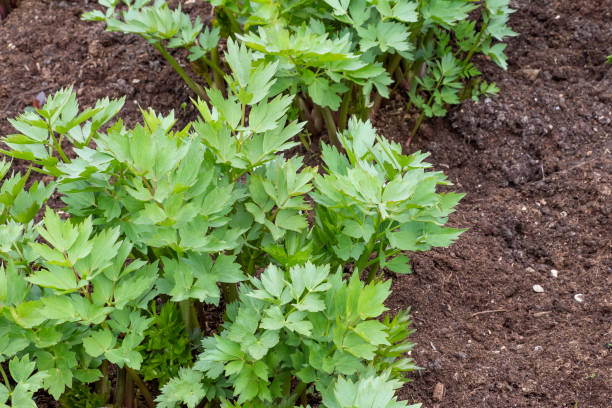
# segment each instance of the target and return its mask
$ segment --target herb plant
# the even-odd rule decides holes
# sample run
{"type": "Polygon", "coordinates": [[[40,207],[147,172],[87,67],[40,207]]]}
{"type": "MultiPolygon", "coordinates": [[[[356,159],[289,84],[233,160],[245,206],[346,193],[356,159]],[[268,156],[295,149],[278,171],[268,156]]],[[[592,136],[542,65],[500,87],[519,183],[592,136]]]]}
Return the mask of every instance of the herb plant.
{"type": "MultiPolygon", "coordinates": [[[[427,172],[423,154],[402,155],[400,146],[380,138],[369,123],[353,117],[338,140],[343,150],[323,145],[323,171],[303,165],[302,157],[285,158],[282,153],[297,144],[293,140],[304,124],[288,119],[293,97],[277,92],[279,61],[263,61],[243,44],[229,40],[225,57],[232,74],[224,76],[228,89],[209,88],[195,104],[202,118],[176,131],[174,117],[143,110],[143,124],[128,130],[120,119],[112,122],[124,100],[102,100],[81,112],[72,89],[64,89],[49,97],[45,104],[10,121],[19,133],[4,137],[4,155],[30,162],[28,174],[7,177],[0,188],[0,355],[8,362],[0,397],[16,406],[32,406],[32,394],[42,388],[58,400],[67,390],[92,384],[105,403],[131,407],[137,390],[152,407],[155,399],[142,379],[165,380],[179,372],[163,386],[160,406],[182,403],[192,407],[204,399],[230,406],[259,406],[273,401],[284,406],[306,405],[305,397],[317,393],[329,407],[371,406],[369,390],[378,386],[380,406],[405,406],[391,396],[413,364],[403,354],[411,349],[408,312],[378,320],[391,283],[382,281],[381,268],[401,273],[410,272],[404,252],[449,245],[462,231],[443,226],[461,195],[435,192],[438,184],[449,184],[441,173],[427,172]],[[219,335],[204,338],[199,359],[192,368],[188,353],[199,346],[205,324],[201,313],[204,303],[218,305],[222,297],[227,306],[225,320],[219,335]],[[160,353],[159,335],[177,330],[175,348],[160,353]],[[62,210],[42,209],[53,193],[65,203],[62,210]],[[43,173],[54,182],[27,184],[31,172],[43,173]],[[167,312],[147,311],[152,302],[165,303],[167,312]],[[109,373],[117,373],[114,387],[108,382],[109,373]]],[[[9,163],[0,164],[0,176],[8,175],[9,163]]]]}
{"type": "Polygon", "coordinates": [[[365,286],[355,272],[348,281],[343,281],[342,270],[331,273],[328,265],[317,266],[307,263],[285,271],[271,264],[259,278],[251,278],[252,287],[246,286],[240,293],[240,301],[229,306],[227,312],[227,320],[220,334],[202,340],[204,350],[189,375],[185,373],[166,385],[157,400],[161,408],[170,408],[181,402],[192,408],[202,399],[210,400],[216,397],[236,396],[239,405],[248,401],[250,406],[267,406],[292,407],[316,390],[323,398],[326,407],[385,407],[389,406],[406,407],[393,399],[394,390],[406,379],[402,374],[415,368],[410,361],[399,356],[413,347],[406,340],[408,320],[404,320],[398,325],[388,319],[382,322],[375,319],[386,310],[383,303],[389,294],[390,282],[373,282],[365,286]],[[373,390],[374,384],[386,390],[373,390]],[[351,379],[364,382],[354,384],[351,379]]]}
{"type": "Polygon", "coordinates": [[[192,360],[190,338],[186,332],[178,305],[173,302],[167,302],[157,311],[157,301],[153,300],[150,306],[150,315],[153,320],[152,324],[144,331],[144,340],[137,349],[143,356],[143,362],[140,370],[144,381],[156,380],[160,384],[165,384],[172,377],[178,374],[179,368],[191,366],[192,360]]]}
{"type": "Polygon", "coordinates": [[[107,12],[95,11],[83,15],[85,19],[105,21],[108,30],[139,34],[155,46],[199,97],[204,97],[202,88],[169,53],[167,49],[181,47],[188,49],[194,71],[202,75],[208,84],[224,91],[224,62],[218,57],[218,43],[220,38],[240,40],[257,52],[257,63],[269,62],[278,64],[275,91],[296,95],[293,112],[306,122],[308,133],[319,134],[326,128],[330,140],[336,147],[340,146],[335,133],[345,130],[350,115],[356,115],[364,119],[375,114],[382,98],[388,97],[390,89],[405,88],[409,97],[409,106],[420,110],[412,135],[416,132],[425,117],[444,116],[448,107],[468,98],[478,99],[480,95],[498,93],[498,87],[479,78],[481,74],[471,61],[474,55],[483,54],[505,69],[507,65],[502,40],[516,34],[506,24],[513,10],[508,7],[509,0],[488,0],[478,3],[471,0],[389,0],[381,1],[359,0],[288,0],[272,2],[222,0],[211,1],[216,10],[213,27],[204,29],[199,17],[194,23],[180,9],[170,10],[166,1],[124,0],[127,10],[118,10],[119,0],[99,0],[107,12]]]}

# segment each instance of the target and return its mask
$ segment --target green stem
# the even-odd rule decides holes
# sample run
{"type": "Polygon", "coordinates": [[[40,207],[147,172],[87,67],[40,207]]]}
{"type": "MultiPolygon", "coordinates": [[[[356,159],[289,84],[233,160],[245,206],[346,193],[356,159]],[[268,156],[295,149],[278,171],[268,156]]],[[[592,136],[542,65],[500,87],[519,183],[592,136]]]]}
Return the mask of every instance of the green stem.
{"type": "Polygon", "coordinates": [[[203,99],[205,98],[205,93],[201,86],[195,82],[172,56],[172,55],[168,53],[160,42],[154,42],[153,45],[175,70],[181,77],[192,91],[198,96],[203,99]]]}
{"type": "Polygon", "coordinates": [[[481,39],[488,25],[488,23],[487,22],[483,22],[481,29],[477,38],[474,44],[462,62],[462,66],[464,66],[465,67],[470,60],[473,55],[478,47],[479,47],[481,39]]]}
{"type": "Polygon", "coordinates": [[[424,111],[421,111],[421,112],[412,131],[411,130],[411,134],[407,142],[408,145],[412,139],[416,134],[416,133],[420,127],[421,124],[424,119],[425,114],[424,111]]]}
{"type": "Polygon", "coordinates": [[[190,298],[179,302],[179,306],[181,313],[182,318],[187,332],[190,338],[193,332],[194,326],[194,322],[192,321],[191,304],[190,298]]]}
{"type": "Polygon", "coordinates": [[[48,130],[52,138],[53,142],[53,146],[54,146],[56,151],[58,152],[62,159],[65,163],[69,163],[71,162],[66,155],[63,150],[61,146],[61,138],[59,143],[57,139],[55,136],[55,134],[49,122],[48,123],[48,130]]]}
{"type": "Polygon", "coordinates": [[[146,401],[148,406],[151,408],[155,407],[156,405],[152,396],[149,390],[144,382],[134,370],[126,366],[127,372],[141,392],[146,401]]]}
{"type": "Polygon", "coordinates": [[[209,88],[213,87],[214,85],[211,78],[209,74],[209,66],[200,58],[193,63],[192,68],[197,74],[204,78],[209,88]]]}
{"type": "MultiPolygon", "coordinates": [[[[354,266],[358,271],[361,274],[367,266],[370,256],[372,253],[376,244],[377,235],[373,234],[366,246],[365,250],[354,266]]],[[[368,278],[369,280],[369,273],[368,278]]]]}
{"type": "Polygon", "coordinates": [[[337,135],[337,130],[335,122],[331,111],[329,107],[322,108],[318,106],[317,107],[321,110],[322,116],[326,126],[328,132],[328,136],[331,143],[339,149],[341,149],[341,145],[337,135]]]}
{"type": "Polygon", "coordinates": [[[3,379],[7,389],[8,389],[9,393],[12,392],[12,389],[6,373],[0,362],[0,371],[2,375],[3,379]]]}
{"type": "Polygon", "coordinates": [[[399,65],[394,72],[395,80],[396,81],[390,93],[394,93],[397,89],[398,87],[403,86],[402,84],[405,79],[405,77],[402,69],[399,65]]]}
{"type": "MultiPolygon", "coordinates": [[[[412,139],[416,134],[423,120],[425,115],[425,111],[423,110],[422,110],[416,123],[406,144],[407,145],[409,145],[412,139]]],[[[444,76],[441,76],[434,89],[431,93],[429,100],[428,98],[427,106],[430,106],[433,101],[435,93],[439,88],[442,83],[444,76]]]]}
{"type": "MultiPolygon", "coordinates": [[[[222,78],[225,76],[225,72],[220,68],[219,64],[218,51],[215,46],[215,48],[210,52],[213,57],[213,59],[209,59],[205,56],[200,57],[200,60],[204,63],[209,67],[222,78]]],[[[225,87],[223,87],[224,91],[225,87]]]]}
{"type": "Polygon", "coordinates": [[[391,76],[394,74],[402,60],[402,56],[397,53],[392,56],[387,68],[388,72],[391,76]]]}
{"type": "Polygon", "coordinates": [[[225,10],[226,9],[221,7],[219,11],[223,13],[228,20],[229,20],[232,31],[234,33],[242,34],[242,28],[241,26],[234,17],[232,12],[229,12],[225,10]]]}
{"type": "Polygon", "coordinates": [[[123,408],[123,405],[125,393],[125,366],[121,370],[120,368],[117,375],[115,391],[115,395],[114,406],[117,408],[123,408]]]}
{"type": "Polygon", "coordinates": [[[383,239],[381,239],[379,243],[379,249],[377,255],[375,259],[377,261],[369,270],[366,283],[370,283],[371,282],[376,278],[379,267],[381,262],[380,263],[380,258],[385,256],[383,249],[383,239]]]}
{"type": "Polygon", "coordinates": [[[342,103],[340,108],[338,124],[338,130],[342,132],[346,129],[349,108],[352,97],[352,89],[351,89],[345,93],[343,97],[342,103]]]}
{"type": "Polygon", "coordinates": [[[223,79],[224,75],[223,71],[219,67],[219,60],[218,47],[214,47],[211,52],[211,58],[210,65],[213,70],[213,79],[217,88],[220,90],[225,97],[225,85],[223,79]]]}
{"type": "Polygon", "coordinates": [[[300,383],[296,386],[291,395],[288,399],[286,404],[285,407],[293,407],[298,399],[302,399],[302,403],[304,403],[303,399],[306,395],[306,393],[308,386],[306,383],[300,381],[300,383]]]}
{"type": "Polygon", "coordinates": [[[238,293],[237,286],[234,282],[234,284],[228,283],[221,283],[221,288],[223,295],[224,300],[226,304],[229,304],[234,302],[238,300],[238,293]]]}
{"type": "Polygon", "coordinates": [[[101,370],[102,376],[96,385],[96,393],[103,396],[103,403],[105,404],[109,401],[110,393],[108,374],[108,370],[109,364],[108,360],[102,360],[101,370]]]}
{"type": "MultiPolygon", "coordinates": [[[[316,134],[315,124],[305,100],[298,94],[294,100],[294,101],[300,117],[300,119],[306,122],[306,126],[308,130],[312,135],[316,134]]],[[[310,150],[309,145],[306,150],[310,150]]]]}
{"type": "MultiPolygon", "coordinates": [[[[134,385],[132,377],[126,374],[125,379],[125,389],[123,401],[123,408],[134,408],[134,385]]],[[[126,371],[130,369],[126,365],[125,367],[126,371]]]]}
{"type": "Polygon", "coordinates": [[[31,166],[30,169],[35,172],[46,175],[50,175],[50,173],[38,168],[31,166]]]}
{"type": "Polygon", "coordinates": [[[304,135],[303,131],[302,133],[301,131],[298,135],[302,144],[307,151],[310,151],[311,149],[310,143],[309,142],[304,135]]]}
{"type": "Polygon", "coordinates": [[[254,264],[256,256],[255,257],[254,251],[250,251],[249,260],[247,268],[247,276],[253,276],[254,274],[254,264]]]}

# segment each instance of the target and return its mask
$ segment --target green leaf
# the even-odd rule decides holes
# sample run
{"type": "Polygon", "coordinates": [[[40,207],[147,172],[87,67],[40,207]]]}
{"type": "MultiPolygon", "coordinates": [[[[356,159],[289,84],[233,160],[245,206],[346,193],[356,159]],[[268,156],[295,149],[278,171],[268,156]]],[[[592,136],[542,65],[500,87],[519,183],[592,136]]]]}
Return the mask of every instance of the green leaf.
{"type": "Polygon", "coordinates": [[[85,350],[89,355],[93,357],[97,357],[107,352],[113,348],[115,344],[116,340],[112,333],[107,329],[96,331],[91,333],[90,336],[83,339],[83,345],[85,350]]]}
{"type": "Polygon", "coordinates": [[[285,286],[284,279],[284,275],[281,269],[271,264],[266,269],[261,276],[261,281],[265,290],[271,295],[276,298],[280,298],[281,292],[285,286]]]}
{"type": "Polygon", "coordinates": [[[412,273],[411,267],[409,262],[409,258],[403,255],[398,255],[393,258],[385,263],[385,267],[387,267],[390,271],[401,274],[408,274],[412,273]]]}
{"type": "Polygon", "coordinates": [[[333,111],[338,110],[342,101],[341,97],[337,94],[342,94],[348,90],[348,88],[342,84],[338,83],[330,84],[329,80],[323,77],[316,77],[308,87],[308,94],[314,103],[322,107],[328,107],[333,111]]]}
{"type": "Polygon", "coordinates": [[[358,314],[362,319],[373,318],[380,316],[387,309],[384,305],[384,301],[387,299],[391,292],[390,291],[391,281],[384,281],[386,282],[379,283],[373,282],[365,286],[359,294],[358,305],[358,314]]]}
{"type": "Polygon", "coordinates": [[[359,323],[355,328],[354,331],[371,344],[376,345],[390,345],[389,341],[387,340],[388,334],[386,331],[386,326],[377,320],[370,320],[359,323]]]}
{"type": "Polygon", "coordinates": [[[17,383],[27,383],[29,378],[32,374],[36,366],[36,361],[30,361],[29,355],[27,354],[20,359],[17,357],[15,357],[8,362],[9,370],[12,377],[17,383]]]}
{"type": "Polygon", "coordinates": [[[185,368],[181,368],[178,377],[172,379],[165,385],[161,389],[162,393],[155,400],[158,404],[158,408],[175,408],[177,403],[184,403],[189,408],[195,408],[198,403],[206,396],[206,388],[202,383],[203,375],[195,370],[185,368]]]}
{"type": "Polygon", "coordinates": [[[279,127],[281,118],[283,118],[292,102],[293,97],[289,95],[280,95],[269,101],[263,101],[253,106],[249,115],[249,129],[255,133],[261,133],[275,129],[279,127]]]}
{"type": "Polygon", "coordinates": [[[52,296],[50,297],[45,297],[41,299],[44,308],[42,308],[41,313],[45,318],[49,319],[58,320],[59,322],[76,321],[79,317],[74,304],[68,296],[52,296]]]}
{"type": "Polygon", "coordinates": [[[300,215],[296,210],[285,209],[278,212],[275,219],[275,223],[278,227],[293,231],[300,232],[305,229],[308,225],[306,220],[304,216],[300,215]]]}

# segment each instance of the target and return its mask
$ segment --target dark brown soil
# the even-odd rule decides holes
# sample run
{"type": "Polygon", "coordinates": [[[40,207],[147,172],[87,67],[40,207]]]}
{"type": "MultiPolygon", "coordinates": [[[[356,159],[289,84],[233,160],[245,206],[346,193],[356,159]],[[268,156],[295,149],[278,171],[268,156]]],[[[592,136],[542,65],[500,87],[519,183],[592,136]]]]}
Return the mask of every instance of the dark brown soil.
{"type": "MultiPolygon", "coordinates": [[[[423,369],[402,392],[402,397],[429,407],[555,407],[612,408],[612,268],[612,66],[603,63],[612,50],[612,0],[516,0],[510,24],[521,36],[508,41],[509,69],[505,73],[487,61],[478,61],[487,79],[497,81],[501,95],[477,103],[467,102],[446,117],[425,123],[407,151],[424,150],[432,152],[431,163],[448,174],[457,189],[468,193],[451,219],[451,224],[470,228],[452,248],[414,255],[412,275],[394,278],[394,294],[388,306],[393,310],[412,306],[416,326],[414,358],[423,369]],[[532,291],[535,283],[545,288],[543,294],[532,291]],[[440,398],[434,398],[435,389],[444,388],[440,398]],[[574,301],[575,294],[583,294],[584,302],[574,301]]],[[[184,112],[180,107],[192,94],[160,56],[140,38],[104,32],[102,25],[79,21],[80,13],[93,7],[92,2],[27,0],[0,25],[0,135],[13,132],[5,117],[16,116],[42,88],[48,93],[73,84],[83,106],[91,105],[97,98],[129,96],[121,116],[130,124],[140,121],[139,105],[163,112],[175,109],[180,125],[196,116],[188,103],[184,112]]],[[[406,140],[413,123],[401,95],[385,104],[376,124],[384,135],[401,142],[406,140]]],[[[210,9],[198,1],[184,7],[206,17],[210,9]]]]}

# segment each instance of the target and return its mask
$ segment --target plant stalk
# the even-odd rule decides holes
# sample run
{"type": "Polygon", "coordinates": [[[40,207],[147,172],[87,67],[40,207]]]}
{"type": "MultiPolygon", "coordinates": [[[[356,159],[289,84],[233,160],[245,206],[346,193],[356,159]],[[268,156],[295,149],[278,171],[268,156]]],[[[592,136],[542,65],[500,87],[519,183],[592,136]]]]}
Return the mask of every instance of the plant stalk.
{"type": "MultiPolygon", "coordinates": [[[[209,59],[205,56],[200,57],[201,62],[213,70],[213,74],[216,73],[220,76],[221,80],[225,76],[225,72],[220,68],[219,62],[218,51],[216,46],[211,52],[212,59],[209,59]]],[[[223,88],[219,90],[225,90],[224,82],[222,81],[223,88]]]]}
{"type": "Polygon", "coordinates": [[[339,114],[338,126],[338,130],[341,132],[345,130],[347,125],[349,108],[352,97],[352,89],[344,94],[339,114]]]}
{"type": "MultiPolygon", "coordinates": [[[[133,404],[134,402],[134,385],[132,377],[129,375],[125,375],[125,387],[123,403],[123,408],[134,408],[133,404]]],[[[128,368],[126,364],[125,369],[127,373],[128,368]]]]}
{"type": "Polygon", "coordinates": [[[238,300],[238,293],[237,286],[234,282],[234,284],[230,283],[221,283],[221,288],[224,300],[226,304],[232,303],[238,300]]]}
{"type": "Polygon", "coordinates": [[[478,47],[480,45],[481,39],[484,33],[488,26],[488,22],[483,22],[481,29],[476,40],[474,44],[462,62],[462,65],[465,67],[467,63],[468,63],[478,47]]]}
{"type": "Polygon", "coordinates": [[[155,42],[153,45],[175,70],[181,77],[192,91],[199,97],[203,99],[205,98],[205,93],[201,86],[194,81],[180,65],[174,58],[171,54],[167,52],[161,43],[155,42]]]}
{"type": "Polygon", "coordinates": [[[148,406],[151,408],[155,407],[156,405],[152,396],[149,390],[144,382],[134,370],[126,366],[127,372],[136,385],[139,389],[146,401],[148,406]]]}
{"type": "Polygon", "coordinates": [[[125,365],[123,369],[119,369],[117,376],[116,383],[114,405],[117,408],[123,408],[123,405],[125,393],[125,376],[126,378],[125,370],[125,365]]]}
{"type": "MultiPolygon", "coordinates": [[[[368,243],[364,252],[355,264],[354,267],[361,274],[367,266],[368,262],[376,244],[377,235],[373,234],[368,243]]],[[[371,282],[372,278],[371,277],[371,272],[374,267],[374,265],[368,274],[367,283],[371,282]]],[[[374,273],[375,274],[377,270],[375,270],[374,273]]]]}
{"type": "Polygon", "coordinates": [[[190,299],[186,299],[179,302],[179,306],[184,325],[190,339],[194,329],[194,323],[192,318],[191,307],[191,303],[190,299]]]}
{"type": "Polygon", "coordinates": [[[322,116],[326,126],[330,143],[339,149],[341,149],[341,145],[338,138],[336,124],[331,111],[329,107],[322,108],[318,106],[319,109],[321,110],[322,116]]]}
{"type": "Polygon", "coordinates": [[[0,364],[0,371],[2,375],[5,385],[9,392],[9,393],[12,392],[12,389],[6,373],[1,363],[0,364]]]}
{"type": "Polygon", "coordinates": [[[108,403],[110,395],[110,391],[108,375],[108,368],[109,364],[108,360],[103,360],[101,366],[102,378],[97,382],[96,387],[96,393],[103,396],[104,400],[103,399],[104,404],[108,403]]]}
{"type": "MultiPolygon", "coordinates": [[[[219,60],[218,47],[214,47],[211,53],[211,60],[209,65],[213,70],[213,79],[216,86],[223,95],[226,96],[226,89],[225,84],[223,79],[224,75],[223,71],[219,67],[219,60]]],[[[201,57],[204,58],[206,57],[201,57]]]]}

